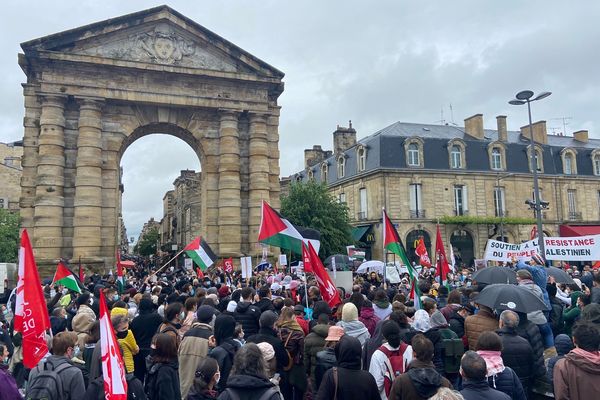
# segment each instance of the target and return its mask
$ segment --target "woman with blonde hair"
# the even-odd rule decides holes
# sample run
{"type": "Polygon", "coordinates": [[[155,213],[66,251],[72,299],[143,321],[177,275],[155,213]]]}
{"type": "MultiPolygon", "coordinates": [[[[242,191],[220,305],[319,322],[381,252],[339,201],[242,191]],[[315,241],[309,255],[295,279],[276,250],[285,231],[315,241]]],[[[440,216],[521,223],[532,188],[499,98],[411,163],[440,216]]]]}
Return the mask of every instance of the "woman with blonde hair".
{"type": "Polygon", "coordinates": [[[430,397],[428,400],[464,400],[464,397],[458,392],[446,387],[440,387],[437,392],[437,393],[430,397]]]}

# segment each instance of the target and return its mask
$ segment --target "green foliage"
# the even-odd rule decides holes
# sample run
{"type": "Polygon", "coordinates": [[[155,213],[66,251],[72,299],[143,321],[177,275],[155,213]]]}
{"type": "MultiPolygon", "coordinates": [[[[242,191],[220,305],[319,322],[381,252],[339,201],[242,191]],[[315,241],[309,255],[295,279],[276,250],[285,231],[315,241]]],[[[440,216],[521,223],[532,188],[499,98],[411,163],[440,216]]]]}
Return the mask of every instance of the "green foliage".
{"type": "Polygon", "coordinates": [[[328,193],[326,185],[317,183],[311,180],[307,183],[297,182],[291,184],[289,195],[282,199],[281,214],[291,222],[296,225],[317,230],[321,233],[321,245],[319,255],[324,258],[337,253],[346,254],[346,246],[354,243],[351,234],[351,227],[349,223],[348,209],[345,203],[340,203],[328,193]]]}
{"type": "Polygon", "coordinates": [[[476,225],[481,224],[494,225],[502,223],[506,225],[526,225],[535,224],[536,220],[533,218],[526,218],[506,217],[502,218],[498,217],[490,217],[468,216],[443,216],[439,222],[443,224],[452,224],[465,225],[474,224],[476,225]]]}
{"type": "Polygon", "coordinates": [[[0,209],[0,262],[15,263],[18,261],[19,238],[19,231],[20,219],[18,213],[11,212],[5,209],[0,209]]]}
{"type": "Polygon", "coordinates": [[[150,229],[139,241],[134,248],[134,252],[142,256],[149,256],[157,253],[157,245],[159,238],[159,232],[157,227],[150,229]]]}

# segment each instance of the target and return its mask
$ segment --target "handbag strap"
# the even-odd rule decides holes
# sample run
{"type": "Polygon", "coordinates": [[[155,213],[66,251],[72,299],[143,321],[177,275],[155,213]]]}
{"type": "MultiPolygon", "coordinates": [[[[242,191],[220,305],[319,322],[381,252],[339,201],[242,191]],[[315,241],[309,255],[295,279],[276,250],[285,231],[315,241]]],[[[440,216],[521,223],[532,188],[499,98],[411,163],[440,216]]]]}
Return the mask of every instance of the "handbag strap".
{"type": "Polygon", "coordinates": [[[287,339],[286,340],[284,346],[285,347],[287,348],[288,343],[292,335],[292,332],[290,332],[287,339]]]}
{"type": "Polygon", "coordinates": [[[337,400],[338,382],[338,371],[337,367],[333,367],[333,378],[335,387],[334,396],[333,400],[337,400]]]}

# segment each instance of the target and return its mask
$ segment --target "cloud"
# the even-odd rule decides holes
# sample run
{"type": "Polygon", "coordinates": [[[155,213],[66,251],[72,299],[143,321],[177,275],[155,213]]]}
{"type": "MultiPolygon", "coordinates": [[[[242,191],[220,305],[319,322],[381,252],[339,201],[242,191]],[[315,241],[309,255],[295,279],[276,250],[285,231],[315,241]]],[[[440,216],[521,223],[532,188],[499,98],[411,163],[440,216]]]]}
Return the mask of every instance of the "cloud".
{"type": "MultiPolygon", "coordinates": [[[[298,2],[270,0],[262,1],[195,2],[175,0],[168,5],[286,73],[285,90],[278,101],[282,107],[280,123],[281,174],[287,176],[303,168],[303,150],[317,143],[332,148],[332,133],[337,124],[346,125],[350,118],[360,137],[366,136],[396,121],[435,123],[443,119],[462,125],[463,118],[483,112],[486,127],[495,128],[495,115],[507,114],[509,130],[526,124],[526,110],[506,104],[519,90],[552,91],[554,95],[533,105],[533,119],[547,119],[549,131],[562,132],[562,117],[568,117],[567,133],[588,128],[592,137],[600,138],[600,110],[598,67],[600,60],[597,44],[600,40],[600,3],[590,1],[580,8],[570,3],[535,0],[525,2],[484,0],[476,2],[466,0],[421,2],[390,0],[367,2],[355,0],[309,1],[298,2]]],[[[153,6],[147,1],[125,2],[116,0],[68,2],[46,2],[40,1],[9,2],[3,6],[4,19],[0,31],[0,50],[4,56],[0,63],[0,141],[16,140],[22,136],[23,107],[21,83],[25,78],[16,61],[20,42],[153,6]]],[[[155,146],[135,142],[124,156],[125,201],[124,212],[128,226],[138,224],[129,235],[151,216],[159,217],[161,198],[181,169],[197,167],[197,159],[189,147],[171,138],[155,146]],[[180,152],[191,155],[187,160],[180,152]]]]}

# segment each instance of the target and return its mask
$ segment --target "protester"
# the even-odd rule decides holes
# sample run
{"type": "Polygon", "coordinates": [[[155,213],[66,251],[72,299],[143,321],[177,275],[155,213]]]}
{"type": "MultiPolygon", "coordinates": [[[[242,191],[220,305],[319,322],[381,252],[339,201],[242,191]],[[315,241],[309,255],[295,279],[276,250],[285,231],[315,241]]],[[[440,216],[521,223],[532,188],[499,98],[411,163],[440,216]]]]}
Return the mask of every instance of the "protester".
{"type": "Polygon", "coordinates": [[[234,356],[240,347],[238,343],[234,341],[233,337],[235,328],[235,319],[229,315],[221,314],[215,319],[214,326],[214,335],[216,347],[209,352],[209,357],[213,358],[218,362],[221,378],[217,383],[217,391],[221,392],[225,390],[227,382],[233,363],[234,356]]]}
{"type": "Polygon", "coordinates": [[[189,330],[196,319],[196,311],[198,307],[198,300],[193,297],[188,297],[185,301],[184,306],[186,314],[185,319],[183,320],[181,328],[179,330],[179,334],[182,338],[188,330],[189,330]]]}
{"type": "Polygon", "coordinates": [[[147,371],[146,366],[146,358],[150,355],[152,338],[157,331],[162,322],[162,318],[158,314],[150,298],[141,298],[139,306],[139,315],[133,319],[130,325],[132,331],[139,347],[139,353],[134,356],[134,375],[143,382],[147,371]]]}
{"type": "Polygon", "coordinates": [[[335,353],[338,365],[326,371],[324,375],[315,400],[329,400],[333,399],[342,400],[369,399],[375,399],[379,398],[379,392],[373,376],[369,372],[361,370],[361,357],[362,347],[360,342],[357,338],[344,334],[335,348],[335,353]]]}
{"type": "Polygon", "coordinates": [[[302,329],[296,319],[292,308],[288,307],[284,307],[281,312],[276,324],[278,331],[278,338],[282,341],[287,352],[292,360],[291,366],[287,371],[287,380],[282,382],[281,390],[286,399],[302,399],[303,394],[306,390],[308,384],[303,362],[304,350],[304,334],[302,329]]]}
{"type": "Polygon", "coordinates": [[[597,398],[600,391],[600,333],[594,325],[585,321],[576,324],[573,329],[572,335],[575,348],[556,363],[553,374],[554,386],[554,396],[556,400],[584,400],[597,398]]]}
{"type": "Polygon", "coordinates": [[[360,307],[356,306],[360,311],[359,321],[363,323],[367,328],[371,337],[374,335],[376,326],[380,319],[380,318],[376,316],[374,311],[373,304],[370,300],[365,300],[360,307]]]}
{"type": "Polygon", "coordinates": [[[319,389],[325,372],[331,368],[337,366],[337,360],[335,351],[335,347],[339,342],[344,333],[343,329],[338,326],[330,326],[328,330],[328,334],[325,340],[325,344],[322,350],[317,353],[315,359],[315,370],[314,372],[315,382],[314,386],[315,392],[319,389]]]}
{"type": "Polygon", "coordinates": [[[252,343],[259,344],[263,342],[268,343],[272,346],[275,352],[276,368],[276,372],[281,374],[286,366],[290,363],[290,357],[282,341],[278,336],[278,332],[275,327],[278,317],[276,313],[272,311],[265,311],[261,316],[259,322],[260,328],[258,333],[247,338],[247,343],[252,343]]]}
{"type": "Polygon", "coordinates": [[[177,343],[171,334],[164,332],[157,334],[153,340],[154,347],[154,351],[151,357],[151,364],[145,386],[148,400],[177,400],[181,399],[180,385],[178,372],[177,353],[177,343]]]}
{"type": "Polygon", "coordinates": [[[485,331],[492,331],[496,329],[498,325],[498,321],[493,314],[493,310],[486,306],[475,302],[478,309],[478,312],[465,318],[464,326],[465,334],[467,338],[468,346],[469,350],[476,350],[477,341],[481,333],[485,331]]]}
{"type": "Polygon", "coordinates": [[[259,329],[259,322],[261,311],[259,308],[252,304],[253,293],[253,289],[249,287],[246,287],[241,290],[241,301],[237,305],[233,314],[235,321],[241,324],[245,334],[245,339],[257,333],[259,329]]]}
{"type": "Polygon", "coordinates": [[[89,293],[82,293],[76,300],[77,307],[77,312],[72,321],[72,327],[78,338],[78,345],[82,348],[84,348],[86,342],[92,326],[96,320],[96,314],[90,307],[91,298],[89,293]]]}
{"type": "Polygon", "coordinates": [[[552,357],[547,360],[547,378],[553,393],[554,389],[553,375],[555,366],[557,362],[565,357],[573,348],[573,343],[571,339],[567,334],[561,334],[555,337],[555,344],[557,355],[552,357]]]}
{"type": "Polygon", "coordinates": [[[0,343],[0,354],[1,358],[0,369],[0,400],[19,400],[22,398],[18,390],[16,382],[12,375],[8,371],[9,352],[7,347],[4,343],[0,343]]]}
{"type": "Polygon", "coordinates": [[[465,400],[509,400],[512,398],[505,393],[490,387],[486,378],[487,368],[485,360],[474,351],[467,351],[464,355],[461,362],[461,374],[463,378],[463,388],[460,392],[465,400]]]}
{"type": "Polygon", "coordinates": [[[393,382],[388,399],[415,400],[424,400],[429,398],[435,394],[440,387],[452,388],[452,384],[436,370],[432,361],[434,356],[434,344],[422,334],[417,334],[412,338],[411,345],[414,358],[408,365],[408,370],[396,378],[393,382]]]}
{"type": "MultiPolygon", "coordinates": [[[[313,388],[316,390],[318,386],[314,388],[315,378],[316,357],[318,352],[324,349],[330,326],[329,325],[329,319],[326,314],[322,314],[318,317],[317,324],[312,329],[310,333],[305,337],[304,346],[304,365],[310,380],[313,384],[313,388]]],[[[343,331],[343,329],[339,328],[343,331]]]]}
{"type": "Polygon", "coordinates": [[[189,396],[182,397],[188,400],[213,400],[217,398],[218,393],[214,389],[217,383],[220,379],[220,374],[218,364],[213,358],[204,358],[198,365],[194,373],[194,379],[191,387],[189,396]]]}
{"type": "Polygon", "coordinates": [[[185,312],[183,304],[175,302],[168,305],[165,310],[163,322],[158,329],[158,333],[167,333],[174,341],[177,348],[180,344],[181,338],[179,331],[182,325],[181,324],[185,318],[185,312]]]}
{"type": "MultiPolygon", "coordinates": [[[[442,336],[438,329],[431,326],[431,319],[428,313],[424,310],[417,310],[414,315],[412,325],[416,332],[420,332],[434,344],[434,353],[433,362],[437,371],[441,374],[445,373],[444,372],[443,353],[444,347],[442,336]]],[[[406,339],[413,339],[410,337],[406,339]]]]}
{"type": "Polygon", "coordinates": [[[234,363],[227,381],[227,388],[218,397],[219,400],[233,400],[241,398],[252,400],[280,400],[281,397],[276,387],[269,380],[267,374],[267,366],[261,351],[256,344],[250,343],[240,349],[236,354],[234,359],[234,363]]]}
{"type": "MultiPolygon", "coordinates": [[[[342,327],[346,335],[357,338],[361,344],[361,346],[364,346],[365,342],[371,337],[368,330],[364,324],[358,320],[358,311],[356,307],[353,303],[347,303],[343,305],[342,312],[341,321],[338,322],[337,325],[342,327]]],[[[391,305],[390,308],[391,311],[391,305]]]]}

